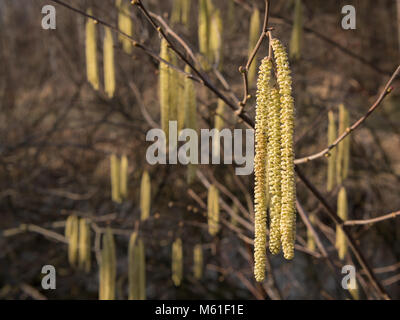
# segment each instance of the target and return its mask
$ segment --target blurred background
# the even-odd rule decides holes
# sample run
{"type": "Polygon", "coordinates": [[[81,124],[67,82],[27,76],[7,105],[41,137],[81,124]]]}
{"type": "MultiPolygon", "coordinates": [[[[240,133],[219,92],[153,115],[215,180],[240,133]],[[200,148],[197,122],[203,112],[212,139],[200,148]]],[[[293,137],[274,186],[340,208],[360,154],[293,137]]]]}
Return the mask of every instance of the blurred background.
{"type": "MultiPolygon", "coordinates": [[[[335,226],[319,202],[298,179],[297,196],[306,214],[314,216],[314,227],[334,267],[330,268],[319,248],[309,249],[306,225],[297,217],[296,255],[293,261],[269,255],[266,282],[257,285],[253,276],[253,176],[235,176],[234,165],[200,165],[194,182],[189,186],[186,181],[187,167],[182,165],[148,165],[145,155],[150,143],[145,140],[146,133],[160,120],[158,89],[159,61],[135,47],[128,55],[114,32],[116,91],[111,99],[104,93],[102,75],[100,90],[94,90],[86,78],[85,45],[85,17],[49,0],[1,0],[0,8],[0,299],[97,299],[99,288],[99,260],[101,256],[101,236],[108,227],[113,229],[116,254],[116,299],[128,299],[128,247],[130,234],[135,229],[144,243],[146,262],[146,293],[148,299],[351,299],[340,283],[342,265],[356,265],[359,299],[375,299],[379,297],[350,250],[343,261],[339,259],[335,245],[335,226]],[[68,258],[68,241],[63,232],[69,215],[87,218],[90,223],[92,245],[91,270],[87,274],[69,265],[68,258]],[[128,156],[128,196],[120,203],[111,200],[110,159],[111,154],[128,156]],[[220,198],[220,231],[212,237],[207,228],[207,195],[210,182],[218,187],[220,198]],[[183,277],[180,286],[175,286],[171,277],[171,245],[177,237],[183,241],[183,277]],[[140,199],[141,177],[145,169],[149,172],[151,184],[151,207],[149,220],[140,221],[140,199]],[[57,290],[42,290],[42,265],[53,265],[57,271],[57,290]],[[42,6],[56,6],[57,30],[42,30],[42,6]],[[203,255],[203,274],[200,280],[193,276],[193,247],[201,244],[203,255]]],[[[399,63],[399,22],[396,0],[358,1],[327,1],[303,0],[299,56],[291,61],[296,112],[296,159],[313,154],[327,147],[328,111],[337,115],[340,103],[347,107],[351,124],[363,116],[374,102],[399,63]],[[341,26],[343,6],[349,4],[356,8],[356,30],[344,30],[341,26]]],[[[351,137],[349,175],[344,183],[348,197],[348,220],[370,219],[398,211],[400,207],[400,101],[399,82],[393,82],[393,90],[382,104],[351,137]]],[[[243,97],[243,82],[238,68],[246,63],[249,49],[250,18],[257,7],[262,21],[265,1],[213,0],[215,8],[220,10],[222,21],[222,61],[217,70],[205,71],[213,84],[227,96],[243,97]]],[[[400,298],[400,220],[396,217],[377,223],[352,226],[348,229],[379,281],[392,298],[400,298]]],[[[198,34],[199,1],[191,0],[188,23],[172,22],[173,1],[141,0],[147,9],[164,21],[187,43],[196,55],[199,51],[198,34]]],[[[296,19],[296,1],[272,0],[269,23],[274,35],[289,47],[296,19]]],[[[303,173],[319,190],[332,207],[336,207],[339,186],[326,191],[327,159],[323,158],[299,165],[303,173]]],[[[137,7],[129,6],[134,38],[158,55],[160,49],[160,37],[137,7]]],[[[217,96],[196,82],[198,128],[212,128],[218,103],[217,96]]],[[[114,1],[64,1],[84,12],[90,7],[95,17],[117,27],[118,10],[114,1]]],[[[227,128],[247,128],[227,108],[225,124],[227,128]]],[[[103,26],[97,24],[98,64],[102,65],[103,26]]],[[[251,98],[246,107],[247,115],[254,120],[255,99],[251,98]]],[[[259,63],[268,52],[268,46],[264,42],[255,61],[259,63]]],[[[254,98],[255,88],[252,82],[250,92],[254,98]]],[[[184,64],[178,60],[177,66],[184,70],[184,64]]]]}

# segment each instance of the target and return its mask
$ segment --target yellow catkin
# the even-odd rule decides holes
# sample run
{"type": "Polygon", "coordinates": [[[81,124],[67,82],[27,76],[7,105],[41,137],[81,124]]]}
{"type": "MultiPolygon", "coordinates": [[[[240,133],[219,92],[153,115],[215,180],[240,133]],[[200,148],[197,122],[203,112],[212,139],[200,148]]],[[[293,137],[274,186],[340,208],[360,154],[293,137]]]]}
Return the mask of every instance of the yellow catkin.
{"type": "MultiPolygon", "coordinates": [[[[312,251],[315,251],[316,245],[314,236],[310,230],[308,228],[307,230],[307,248],[312,251]]],[[[309,219],[311,224],[314,225],[316,219],[315,214],[310,214],[309,219]]]]}
{"type": "MultiPolygon", "coordinates": [[[[181,107],[180,102],[181,93],[179,80],[180,76],[178,71],[172,68],[169,68],[169,111],[168,120],[171,121],[176,121],[178,118],[178,107],[181,107]]],[[[170,51],[170,61],[172,65],[177,65],[177,59],[175,54],[170,51]]]]}
{"type": "Polygon", "coordinates": [[[141,219],[143,221],[147,220],[148,219],[150,215],[151,197],[151,185],[149,173],[145,170],[142,175],[141,183],[140,196],[141,219]]]}
{"type": "Polygon", "coordinates": [[[267,135],[266,131],[267,125],[267,108],[270,92],[270,78],[272,65],[270,59],[266,58],[262,61],[259,72],[259,76],[257,84],[257,100],[255,126],[255,151],[254,166],[255,184],[254,188],[255,218],[254,260],[255,258],[254,273],[256,280],[260,282],[264,280],[265,276],[266,256],[266,213],[267,209],[266,202],[266,173],[267,145],[267,135]]]}
{"type": "Polygon", "coordinates": [[[129,300],[146,300],[146,281],[145,258],[145,254],[143,241],[141,239],[137,239],[137,234],[135,231],[130,237],[128,258],[129,260],[129,270],[128,274],[129,280],[129,300]]]}
{"type": "Polygon", "coordinates": [[[126,155],[121,156],[120,164],[120,168],[119,187],[119,191],[120,197],[122,200],[126,200],[128,191],[127,192],[128,176],[128,159],[126,155]]]}
{"type": "Polygon", "coordinates": [[[100,300],[115,300],[116,272],[116,255],[115,244],[113,235],[112,230],[108,227],[103,237],[103,244],[101,254],[100,269],[99,276],[100,274],[99,297],[100,300]]]}
{"type": "Polygon", "coordinates": [[[358,300],[360,299],[359,295],[359,291],[357,282],[356,281],[356,285],[354,289],[350,289],[349,287],[349,292],[351,295],[353,299],[354,300],[358,300]]]}
{"type": "Polygon", "coordinates": [[[73,215],[72,215],[67,218],[65,230],[65,234],[66,238],[68,241],[68,258],[69,264],[73,267],[77,267],[78,257],[79,235],[79,220],[77,216],[73,215]]]}
{"type": "MultiPolygon", "coordinates": [[[[337,208],[337,213],[340,218],[344,221],[346,221],[348,217],[348,210],[347,195],[346,190],[343,186],[341,188],[338,195],[337,208]]],[[[336,248],[338,251],[339,258],[342,260],[345,258],[347,251],[347,244],[345,235],[342,228],[338,226],[336,228],[336,248]]]]}
{"type": "Polygon", "coordinates": [[[193,269],[194,277],[198,280],[200,280],[202,278],[203,272],[203,252],[202,245],[200,244],[198,244],[194,246],[193,256],[194,262],[193,269]]]}
{"type": "Polygon", "coordinates": [[[208,63],[210,56],[210,23],[211,19],[210,15],[209,4],[207,0],[200,0],[199,3],[198,31],[199,43],[199,50],[202,55],[203,64],[202,64],[204,69],[209,69],[209,63],[208,63]]]}
{"type": "Polygon", "coordinates": [[[177,117],[176,117],[178,128],[178,135],[181,130],[184,129],[185,123],[186,114],[185,101],[185,75],[179,72],[176,72],[177,82],[177,88],[175,101],[177,108],[177,117]]]}
{"type": "MultiPolygon", "coordinates": [[[[250,56],[254,49],[260,36],[260,29],[261,31],[260,24],[261,24],[260,19],[260,13],[258,9],[254,9],[250,21],[249,42],[248,55],[250,56]]],[[[248,82],[250,86],[252,86],[255,80],[257,69],[257,59],[255,58],[252,63],[248,71],[248,82]]]]}
{"type": "Polygon", "coordinates": [[[90,232],[90,228],[88,220],[82,217],[79,221],[79,268],[85,272],[87,273],[90,271],[91,265],[91,249],[90,232]]]}
{"type": "MultiPolygon", "coordinates": [[[[337,183],[340,184],[347,178],[349,165],[350,149],[350,137],[348,136],[338,144],[336,174],[337,183]]],[[[342,103],[339,107],[339,123],[338,134],[339,136],[344,133],[350,124],[349,119],[349,113],[346,107],[342,103]]]]}
{"type": "Polygon", "coordinates": [[[281,240],[283,252],[286,259],[293,259],[294,255],[294,248],[296,223],[296,214],[295,210],[296,192],[294,168],[294,150],[293,146],[294,124],[294,100],[292,96],[292,82],[287,53],[284,47],[278,39],[272,39],[272,45],[277,67],[277,80],[279,87],[279,91],[281,107],[281,149],[282,195],[281,222],[281,240]]]}
{"type": "Polygon", "coordinates": [[[218,103],[215,116],[214,119],[214,126],[216,130],[213,136],[212,141],[212,145],[213,155],[214,155],[219,158],[220,156],[221,141],[220,136],[220,131],[224,128],[225,124],[226,110],[226,106],[223,100],[219,99],[218,98],[218,103]]]}
{"type": "MultiPolygon", "coordinates": [[[[130,3],[129,1],[117,0],[116,5],[118,9],[118,29],[127,35],[131,37],[132,37],[133,33],[132,32],[132,21],[130,15],[130,3]]],[[[120,33],[119,38],[119,39],[122,44],[123,49],[127,54],[131,54],[132,52],[132,43],[130,39],[125,36],[121,34],[120,33]]]]}
{"type": "Polygon", "coordinates": [[[303,11],[302,0],[295,0],[294,19],[290,45],[290,57],[293,59],[299,59],[301,56],[302,35],[303,27],[303,11]]]}
{"type": "MultiPolygon", "coordinates": [[[[186,77],[184,80],[184,98],[185,120],[185,127],[189,129],[198,130],[197,115],[197,108],[196,93],[194,85],[192,80],[186,77]]],[[[188,184],[192,184],[196,177],[197,165],[189,163],[188,166],[187,176],[187,180],[188,184]]],[[[191,71],[189,66],[185,66],[185,72],[188,73],[191,71]]]]}
{"type": "Polygon", "coordinates": [[[114,96],[115,88],[116,85],[115,80],[114,54],[114,49],[113,38],[112,33],[110,29],[106,27],[105,30],[105,35],[103,45],[104,72],[104,85],[105,91],[108,97],[111,98],[114,96]]]}
{"type": "Polygon", "coordinates": [[[218,233],[219,229],[219,192],[217,188],[213,185],[210,185],[209,189],[208,190],[208,200],[207,204],[208,212],[208,230],[210,234],[210,235],[214,236],[218,233]]]}
{"type": "MultiPolygon", "coordinates": [[[[164,132],[166,137],[166,141],[168,142],[169,130],[169,120],[170,98],[170,86],[169,81],[170,77],[169,72],[170,69],[168,65],[160,61],[159,72],[159,93],[161,120],[161,127],[164,132]]],[[[167,40],[163,39],[161,41],[161,46],[160,57],[166,61],[166,62],[170,62],[170,58],[167,40]]]]}
{"type": "MultiPolygon", "coordinates": [[[[331,191],[333,188],[335,184],[336,180],[336,148],[334,148],[330,150],[330,155],[328,161],[327,182],[327,191],[331,191]]],[[[336,137],[336,126],[335,119],[333,111],[329,111],[328,116],[328,145],[330,145],[335,141],[336,137]]]]}
{"type": "Polygon", "coordinates": [[[182,1],[181,22],[183,25],[188,26],[190,18],[191,2],[191,0],[180,0],[182,1]]]}
{"type": "MultiPolygon", "coordinates": [[[[96,25],[94,20],[88,18],[86,22],[86,44],[85,48],[86,58],[86,65],[87,79],[94,89],[97,90],[99,89],[99,76],[97,60],[96,32],[96,25]]],[[[87,9],[87,14],[92,16],[93,14],[91,9],[87,9]]]]}
{"type": "Polygon", "coordinates": [[[174,24],[179,23],[181,22],[182,12],[182,0],[174,0],[173,3],[171,17],[171,23],[174,24]]]}
{"type": "Polygon", "coordinates": [[[111,182],[111,186],[112,200],[117,203],[121,203],[120,190],[119,191],[120,183],[120,164],[117,155],[113,154],[112,154],[110,158],[110,162],[111,182]]]}
{"type": "Polygon", "coordinates": [[[281,111],[280,98],[278,90],[274,88],[271,88],[270,93],[270,98],[267,102],[267,119],[268,127],[267,131],[269,144],[267,149],[268,157],[268,178],[270,198],[270,228],[269,247],[272,254],[278,254],[281,249],[281,239],[282,235],[281,230],[282,193],[282,140],[281,111]]]}
{"type": "Polygon", "coordinates": [[[180,238],[178,238],[173,242],[172,247],[172,280],[174,284],[176,287],[180,286],[182,281],[183,275],[183,255],[182,242],[180,238]]]}
{"type": "Polygon", "coordinates": [[[223,37],[223,26],[220,11],[216,10],[212,15],[210,29],[210,48],[212,60],[211,62],[217,66],[220,70],[222,67],[222,59],[223,55],[222,51],[223,37]]]}

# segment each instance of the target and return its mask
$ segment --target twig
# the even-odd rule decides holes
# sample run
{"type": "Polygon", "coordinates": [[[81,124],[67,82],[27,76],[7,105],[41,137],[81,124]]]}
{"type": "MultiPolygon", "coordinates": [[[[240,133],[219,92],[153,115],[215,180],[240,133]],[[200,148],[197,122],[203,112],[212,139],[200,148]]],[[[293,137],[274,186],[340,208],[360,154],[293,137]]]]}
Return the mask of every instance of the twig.
{"type": "Polygon", "coordinates": [[[398,212],[393,212],[386,215],[375,218],[363,220],[348,220],[344,222],[345,227],[346,226],[363,225],[368,224],[372,224],[378,222],[384,221],[389,219],[393,219],[400,215],[400,211],[396,211],[398,212]]]}

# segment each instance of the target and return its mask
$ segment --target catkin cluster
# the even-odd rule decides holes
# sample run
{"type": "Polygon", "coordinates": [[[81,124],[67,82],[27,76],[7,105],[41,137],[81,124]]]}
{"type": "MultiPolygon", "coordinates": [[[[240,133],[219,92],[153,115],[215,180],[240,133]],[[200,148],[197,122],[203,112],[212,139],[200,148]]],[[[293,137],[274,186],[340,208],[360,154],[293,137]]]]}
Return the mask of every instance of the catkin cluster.
{"type": "Polygon", "coordinates": [[[198,244],[194,246],[193,255],[194,262],[193,269],[194,277],[198,280],[200,280],[202,278],[203,270],[203,254],[202,245],[200,244],[198,244]]]}
{"type": "Polygon", "coordinates": [[[100,263],[99,280],[99,300],[115,300],[116,269],[116,252],[113,234],[110,228],[107,228],[105,233],[103,236],[101,255],[100,263]]]}
{"type": "Polygon", "coordinates": [[[144,221],[148,219],[150,215],[151,201],[151,185],[150,176],[148,172],[144,171],[142,175],[140,193],[140,202],[141,216],[141,220],[144,221]]]}
{"type": "Polygon", "coordinates": [[[172,280],[175,286],[180,286],[183,276],[183,256],[182,241],[179,237],[173,242],[172,247],[172,280]]]}
{"type": "Polygon", "coordinates": [[[116,154],[112,154],[110,158],[111,185],[112,200],[117,203],[120,203],[127,198],[127,191],[128,169],[128,160],[125,154],[119,159],[116,154]]]}
{"type": "Polygon", "coordinates": [[[217,234],[219,230],[219,192],[217,188],[213,185],[210,185],[208,192],[207,206],[208,212],[208,229],[209,233],[213,236],[217,234]]]}
{"type": "Polygon", "coordinates": [[[145,254],[145,250],[143,241],[137,237],[137,233],[135,232],[130,236],[128,257],[129,267],[128,275],[129,279],[129,300],[146,300],[146,273],[145,254]]]}
{"type": "Polygon", "coordinates": [[[282,247],[285,259],[290,259],[294,258],[295,226],[296,219],[295,210],[296,195],[294,173],[294,151],[293,146],[294,124],[294,101],[292,95],[292,83],[287,53],[285,49],[279,40],[273,39],[271,43],[276,64],[277,88],[273,87],[271,83],[271,76],[272,62],[269,57],[264,58],[260,66],[257,84],[257,96],[255,138],[256,143],[254,164],[255,176],[255,231],[254,252],[255,262],[254,273],[257,281],[263,281],[265,276],[266,250],[266,216],[268,201],[270,212],[270,230],[269,245],[271,253],[278,254],[282,247]]]}

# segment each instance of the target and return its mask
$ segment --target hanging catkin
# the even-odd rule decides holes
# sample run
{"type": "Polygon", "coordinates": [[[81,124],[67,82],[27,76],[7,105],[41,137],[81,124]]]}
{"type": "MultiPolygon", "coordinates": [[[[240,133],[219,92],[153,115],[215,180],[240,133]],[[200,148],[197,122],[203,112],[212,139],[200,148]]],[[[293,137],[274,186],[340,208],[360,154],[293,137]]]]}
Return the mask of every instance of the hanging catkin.
{"type": "Polygon", "coordinates": [[[186,26],[188,26],[190,17],[191,4],[191,0],[180,0],[182,1],[181,16],[181,23],[186,26]]]}
{"type": "MultiPolygon", "coordinates": [[[[350,137],[348,136],[338,144],[337,163],[337,171],[336,175],[337,183],[340,184],[347,178],[349,165],[350,149],[350,137]]],[[[349,113],[346,107],[342,103],[339,107],[339,123],[338,134],[339,136],[343,134],[349,126],[349,113]]]]}
{"type": "MultiPolygon", "coordinates": [[[[327,191],[331,191],[333,188],[335,184],[336,176],[336,148],[334,148],[330,150],[330,155],[328,159],[327,183],[327,191]]],[[[328,146],[329,146],[335,141],[336,137],[336,128],[335,119],[333,111],[329,111],[328,116],[328,146]]]]}
{"type": "MultiPolygon", "coordinates": [[[[178,108],[180,105],[180,99],[181,95],[180,85],[179,81],[180,75],[178,71],[172,68],[169,68],[169,111],[168,120],[171,121],[176,121],[178,118],[178,108]]],[[[172,65],[176,66],[177,64],[177,59],[175,54],[170,51],[170,61],[172,65]]]]}
{"type": "Polygon", "coordinates": [[[208,62],[210,58],[210,23],[211,19],[210,15],[209,4],[207,0],[200,0],[199,3],[198,31],[199,43],[199,50],[202,55],[203,64],[202,64],[204,69],[209,69],[209,64],[208,62]]]}
{"type": "Polygon", "coordinates": [[[226,116],[226,106],[224,101],[220,99],[218,99],[218,103],[215,116],[214,119],[214,126],[217,131],[214,132],[212,139],[212,151],[213,157],[220,158],[220,150],[221,146],[220,131],[224,128],[225,124],[224,120],[226,116]]]}
{"type": "MultiPolygon", "coordinates": [[[[315,251],[316,243],[315,244],[315,239],[313,233],[309,230],[311,229],[307,228],[307,248],[312,251],[315,251]]],[[[314,213],[313,213],[309,215],[309,219],[311,224],[314,225],[315,223],[316,218],[314,213]]]]}
{"type": "MultiPolygon", "coordinates": [[[[116,5],[118,9],[118,29],[122,32],[128,36],[132,37],[132,21],[130,15],[130,3],[129,1],[117,0],[116,5]]],[[[127,54],[131,54],[132,52],[132,43],[130,39],[125,36],[121,34],[119,34],[119,40],[122,44],[123,49],[127,54]]]]}
{"type": "Polygon", "coordinates": [[[145,170],[142,175],[141,183],[140,196],[141,219],[143,221],[147,220],[148,219],[150,215],[151,195],[151,185],[149,173],[145,170]]]}
{"type": "Polygon", "coordinates": [[[264,280],[265,275],[266,257],[266,193],[266,173],[267,145],[267,137],[266,133],[267,123],[267,107],[270,91],[270,86],[271,62],[268,58],[264,58],[260,67],[259,76],[257,84],[257,100],[255,126],[255,156],[254,161],[255,183],[254,192],[255,210],[255,229],[254,252],[255,263],[254,272],[256,280],[260,282],[264,280]]]}
{"type": "Polygon", "coordinates": [[[294,19],[290,45],[290,57],[293,59],[299,59],[301,56],[302,37],[303,25],[303,13],[302,0],[295,0],[294,19]]]}
{"type": "MultiPolygon", "coordinates": [[[[185,120],[185,127],[189,129],[198,130],[197,117],[197,108],[196,93],[195,88],[193,82],[190,78],[186,77],[184,80],[184,98],[185,120]]],[[[188,163],[187,179],[187,183],[192,184],[196,176],[196,172],[197,168],[196,164],[188,163]]],[[[188,65],[184,68],[186,73],[190,73],[191,69],[188,65]]]]}
{"type": "Polygon", "coordinates": [[[278,39],[273,39],[271,43],[273,49],[277,67],[277,81],[279,86],[279,90],[281,109],[281,139],[282,143],[281,148],[282,196],[281,221],[280,223],[281,243],[285,259],[293,259],[294,255],[294,249],[296,221],[295,208],[296,194],[296,190],[294,172],[294,151],[293,146],[294,124],[294,100],[292,96],[292,82],[287,53],[284,47],[278,39]]]}
{"type": "Polygon", "coordinates": [[[171,23],[174,24],[179,23],[181,22],[182,12],[182,0],[173,0],[173,3],[171,17],[171,23]]]}
{"type": "Polygon", "coordinates": [[[186,114],[185,101],[185,75],[179,72],[176,72],[177,80],[177,92],[176,103],[175,101],[177,108],[177,119],[176,117],[178,128],[178,135],[181,130],[184,129],[185,123],[186,114]]]}
{"type": "MultiPolygon", "coordinates": [[[[343,186],[341,188],[338,195],[337,210],[337,215],[344,221],[346,221],[348,216],[348,212],[347,195],[346,190],[343,186]]],[[[338,226],[336,228],[336,248],[338,251],[339,258],[342,260],[345,258],[347,251],[347,244],[345,235],[342,228],[338,226]]]]}
{"type": "Polygon", "coordinates": [[[268,127],[267,131],[269,144],[268,145],[268,172],[269,192],[271,197],[270,210],[270,228],[269,247],[272,254],[278,254],[281,249],[281,238],[282,236],[281,229],[282,193],[282,135],[280,95],[277,89],[273,88],[270,91],[270,97],[267,102],[267,119],[268,127]]]}
{"type": "Polygon", "coordinates": [[[211,62],[217,66],[221,71],[222,65],[222,44],[223,38],[222,34],[223,30],[221,15],[219,9],[212,13],[210,31],[210,48],[212,60],[211,62]]]}
{"type": "Polygon", "coordinates": [[[130,236],[129,249],[129,270],[128,274],[129,278],[129,300],[146,300],[146,289],[145,285],[146,281],[145,258],[144,244],[141,239],[137,239],[137,233],[135,232],[130,236]]]}
{"type": "Polygon", "coordinates": [[[75,267],[77,266],[78,256],[79,234],[79,221],[78,217],[74,215],[70,215],[67,219],[66,223],[65,232],[65,236],[68,241],[68,260],[71,267],[75,267]]]}
{"type": "Polygon", "coordinates": [[[90,232],[90,228],[88,220],[82,217],[79,221],[79,268],[85,272],[87,273],[90,271],[91,265],[91,251],[90,232]]]}
{"type": "Polygon", "coordinates": [[[203,270],[203,254],[202,245],[200,244],[198,244],[194,246],[193,255],[194,263],[193,267],[194,277],[198,280],[200,280],[202,278],[203,270]]]}
{"type": "Polygon", "coordinates": [[[107,26],[105,29],[105,34],[103,43],[104,75],[104,85],[105,91],[108,97],[111,98],[114,96],[115,88],[115,79],[114,56],[114,50],[113,37],[110,29],[107,26]]]}
{"type": "Polygon", "coordinates": [[[127,193],[128,173],[128,159],[126,155],[124,155],[121,157],[120,164],[120,170],[119,185],[119,189],[120,199],[122,200],[126,200],[127,198],[127,193]]]}
{"type": "MultiPolygon", "coordinates": [[[[248,52],[249,58],[254,49],[257,43],[258,39],[260,35],[260,13],[258,9],[254,9],[250,21],[249,45],[248,52]]],[[[257,68],[257,59],[255,58],[252,63],[248,71],[248,82],[250,86],[252,86],[255,80],[257,68]]]]}
{"type": "Polygon", "coordinates": [[[117,155],[113,154],[110,157],[110,162],[111,182],[112,200],[117,203],[121,203],[120,192],[120,164],[117,155]]]}
{"type": "Polygon", "coordinates": [[[173,242],[172,247],[172,280],[175,286],[177,287],[181,284],[183,276],[183,255],[182,242],[180,238],[178,238],[173,242]]]}
{"type": "Polygon", "coordinates": [[[213,185],[210,185],[208,191],[208,199],[207,203],[208,215],[208,228],[209,234],[213,236],[217,234],[219,230],[219,192],[217,188],[213,185]]]}
{"type": "MultiPolygon", "coordinates": [[[[168,145],[169,129],[169,120],[170,98],[170,86],[169,81],[170,77],[169,73],[170,69],[168,65],[160,61],[159,70],[159,93],[161,120],[161,127],[165,134],[166,138],[166,142],[168,145]]],[[[163,38],[161,41],[161,46],[160,57],[166,61],[166,62],[170,62],[169,50],[167,41],[163,38]]]]}
{"type": "Polygon", "coordinates": [[[103,236],[103,242],[101,254],[100,266],[100,270],[99,274],[100,278],[99,293],[99,300],[115,300],[116,269],[116,256],[115,245],[112,231],[108,226],[105,233],[103,236]]]}
{"type": "MultiPolygon", "coordinates": [[[[99,77],[97,61],[97,57],[96,34],[96,22],[92,19],[88,18],[86,22],[86,44],[85,48],[86,56],[86,65],[87,79],[94,89],[97,90],[99,89],[99,77]]],[[[88,8],[87,13],[88,15],[92,16],[92,10],[88,8]]]]}

